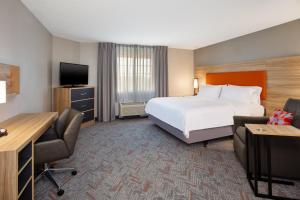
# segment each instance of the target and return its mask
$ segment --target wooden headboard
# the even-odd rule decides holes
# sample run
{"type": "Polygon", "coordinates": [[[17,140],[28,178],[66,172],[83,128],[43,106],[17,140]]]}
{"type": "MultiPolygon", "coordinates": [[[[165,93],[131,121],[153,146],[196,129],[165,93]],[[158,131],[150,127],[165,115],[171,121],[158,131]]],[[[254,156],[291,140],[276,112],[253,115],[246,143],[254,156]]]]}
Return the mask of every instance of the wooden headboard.
{"type": "Polygon", "coordinates": [[[300,56],[293,56],[291,57],[283,57],[260,60],[250,61],[240,63],[228,64],[205,66],[199,66],[195,68],[195,78],[199,78],[201,84],[206,84],[206,74],[216,73],[231,72],[254,71],[265,71],[267,75],[267,79],[266,98],[262,102],[266,109],[269,116],[275,108],[282,107],[288,98],[295,98],[300,99],[300,56]]]}
{"type": "Polygon", "coordinates": [[[266,81],[267,74],[266,76],[266,71],[245,71],[241,72],[231,72],[211,73],[207,73],[206,76],[206,82],[207,84],[216,85],[223,85],[227,84],[243,86],[258,86],[262,88],[261,99],[264,100],[266,99],[266,92],[267,88],[266,81]]]}

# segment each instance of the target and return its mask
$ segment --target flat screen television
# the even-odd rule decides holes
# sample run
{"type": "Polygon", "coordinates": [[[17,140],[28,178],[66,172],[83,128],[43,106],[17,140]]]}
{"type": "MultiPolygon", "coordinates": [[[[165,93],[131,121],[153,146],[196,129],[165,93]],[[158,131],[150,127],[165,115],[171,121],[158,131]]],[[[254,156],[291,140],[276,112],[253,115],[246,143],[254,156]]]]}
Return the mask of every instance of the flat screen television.
{"type": "Polygon", "coordinates": [[[65,86],[72,86],[87,85],[88,83],[88,65],[84,65],[78,64],[69,63],[61,62],[60,65],[60,85],[65,86]]]}

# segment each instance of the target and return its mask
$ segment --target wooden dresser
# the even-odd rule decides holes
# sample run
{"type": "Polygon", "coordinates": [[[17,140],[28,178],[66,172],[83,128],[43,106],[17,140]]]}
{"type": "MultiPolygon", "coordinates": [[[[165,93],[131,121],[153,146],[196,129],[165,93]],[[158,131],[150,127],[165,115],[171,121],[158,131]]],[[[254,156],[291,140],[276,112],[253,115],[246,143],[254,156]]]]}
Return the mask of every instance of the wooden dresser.
{"type": "Polygon", "coordinates": [[[57,87],[59,88],[54,88],[54,109],[53,111],[60,113],[66,108],[72,108],[77,110],[83,113],[84,115],[83,122],[82,126],[85,127],[92,125],[95,123],[95,119],[94,115],[95,109],[95,88],[93,87],[72,87],[68,88],[64,87],[57,87]]]}

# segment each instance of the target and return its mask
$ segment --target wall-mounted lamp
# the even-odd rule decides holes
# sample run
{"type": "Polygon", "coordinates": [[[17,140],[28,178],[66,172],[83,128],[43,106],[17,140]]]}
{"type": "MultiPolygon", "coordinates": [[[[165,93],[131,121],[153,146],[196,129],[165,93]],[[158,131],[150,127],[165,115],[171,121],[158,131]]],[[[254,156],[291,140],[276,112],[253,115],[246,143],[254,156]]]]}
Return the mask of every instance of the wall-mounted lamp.
{"type": "MultiPolygon", "coordinates": [[[[6,103],[6,81],[0,81],[0,103],[6,103]]],[[[7,135],[7,130],[3,128],[0,128],[0,137],[6,135],[7,135]]]]}
{"type": "Polygon", "coordinates": [[[197,95],[199,86],[198,81],[198,80],[196,77],[194,80],[194,95],[197,95]]]}

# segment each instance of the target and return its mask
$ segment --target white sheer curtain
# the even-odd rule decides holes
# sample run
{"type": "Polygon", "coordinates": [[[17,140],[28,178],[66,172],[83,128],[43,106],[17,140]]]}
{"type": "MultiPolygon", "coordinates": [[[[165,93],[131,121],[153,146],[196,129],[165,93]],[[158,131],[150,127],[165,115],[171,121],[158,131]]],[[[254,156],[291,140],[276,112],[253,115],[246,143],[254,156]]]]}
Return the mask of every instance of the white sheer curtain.
{"type": "Polygon", "coordinates": [[[137,102],[145,102],[154,97],[155,95],[155,79],[154,62],[153,57],[154,49],[152,46],[130,45],[124,45],[118,44],[116,48],[116,56],[117,60],[116,65],[116,71],[117,93],[117,101],[122,103],[137,102]]]}

